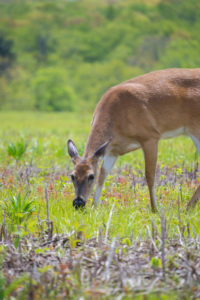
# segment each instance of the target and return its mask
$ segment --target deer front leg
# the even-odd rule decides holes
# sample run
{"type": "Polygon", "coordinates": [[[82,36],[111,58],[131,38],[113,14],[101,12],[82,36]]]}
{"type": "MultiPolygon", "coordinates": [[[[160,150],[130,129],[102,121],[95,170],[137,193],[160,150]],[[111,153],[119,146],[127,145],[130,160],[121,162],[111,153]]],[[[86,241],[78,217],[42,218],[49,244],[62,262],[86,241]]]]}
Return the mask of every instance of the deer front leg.
{"type": "Polygon", "coordinates": [[[200,198],[200,186],[198,186],[198,187],[191,199],[187,205],[187,210],[188,210],[192,207],[194,208],[196,204],[200,198]]]}
{"type": "Polygon", "coordinates": [[[117,157],[109,154],[106,154],[105,156],[100,170],[99,177],[98,177],[96,189],[93,202],[93,205],[97,206],[102,190],[103,186],[107,176],[111,170],[113,166],[117,159],[117,157]]]}
{"type": "Polygon", "coordinates": [[[155,177],[157,158],[158,144],[158,140],[154,140],[149,140],[144,143],[143,142],[142,148],[144,153],[145,163],[145,174],[147,183],[149,190],[150,196],[151,208],[153,212],[157,212],[156,195],[155,197],[154,186],[155,177]]]}
{"type": "MultiPolygon", "coordinates": [[[[200,186],[198,186],[197,190],[196,190],[191,199],[187,205],[187,209],[188,211],[191,207],[195,207],[196,204],[200,198],[200,186]]],[[[194,143],[199,154],[200,154],[200,137],[199,133],[192,133],[194,134],[190,134],[190,136],[192,139],[194,143]]]]}

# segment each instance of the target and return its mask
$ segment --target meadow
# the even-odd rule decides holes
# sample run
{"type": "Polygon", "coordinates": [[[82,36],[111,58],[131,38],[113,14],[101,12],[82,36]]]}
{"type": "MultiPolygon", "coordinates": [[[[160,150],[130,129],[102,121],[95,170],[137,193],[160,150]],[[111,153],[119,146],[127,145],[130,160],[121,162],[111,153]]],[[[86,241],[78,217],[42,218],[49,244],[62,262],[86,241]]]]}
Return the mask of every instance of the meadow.
{"type": "Polygon", "coordinates": [[[108,177],[101,198],[102,204],[95,209],[90,198],[85,209],[77,211],[72,207],[74,192],[70,177],[73,166],[68,154],[66,141],[70,138],[75,142],[82,155],[88,137],[93,111],[98,101],[108,88],[130,78],[155,70],[169,68],[197,68],[200,64],[199,48],[200,44],[200,2],[183,0],[75,0],[45,1],[10,0],[0,2],[0,210],[0,299],[127,299],[200,299],[200,225],[200,204],[190,211],[186,211],[187,204],[200,182],[199,156],[191,140],[184,136],[160,142],[156,178],[156,191],[159,213],[153,214],[150,209],[149,195],[145,180],[143,152],[139,150],[119,158],[112,172],[108,177]]]}
{"type": "Polygon", "coordinates": [[[138,150],[121,157],[108,177],[102,195],[102,205],[96,208],[92,207],[92,197],[88,202],[85,211],[76,211],[72,206],[74,193],[69,174],[73,167],[67,152],[66,142],[69,137],[73,139],[82,154],[89,133],[92,115],[88,114],[83,115],[76,113],[6,112],[0,112],[1,125],[0,130],[0,200],[1,212],[0,221],[1,225],[0,242],[2,272],[0,278],[0,294],[2,299],[13,296],[13,299],[76,299],[83,297],[82,299],[117,299],[167,299],[170,293],[172,298],[191,299],[200,295],[199,283],[200,275],[194,267],[199,265],[199,249],[200,219],[199,204],[189,212],[186,211],[186,205],[200,181],[199,172],[199,157],[191,140],[186,137],[160,141],[159,154],[156,178],[156,192],[159,208],[159,214],[151,214],[149,197],[144,175],[144,163],[142,151],[138,150]]]}

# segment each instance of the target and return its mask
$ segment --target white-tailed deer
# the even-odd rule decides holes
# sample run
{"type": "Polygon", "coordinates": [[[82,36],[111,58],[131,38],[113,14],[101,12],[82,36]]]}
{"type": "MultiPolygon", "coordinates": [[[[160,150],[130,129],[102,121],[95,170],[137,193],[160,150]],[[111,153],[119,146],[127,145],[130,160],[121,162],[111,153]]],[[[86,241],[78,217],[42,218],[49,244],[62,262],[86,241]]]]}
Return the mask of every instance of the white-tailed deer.
{"type": "MultiPolygon", "coordinates": [[[[142,147],[145,160],[145,173],[150,195],[152,212],[157,210],[156,199],[154,192],[154,184],[159,140],[163,138],[170,138],[183,134],[191,137],[199,153],[200,153],[200,68],[198,69],[170,69],[152,72],[135,78],[122,83],[109,89],[102,98],[98,104],[94,113],[91,129],[83,157],[81,158],[74,143],[68,139],[68,151],[75,165],[75,168],[71,176],[75,189],[76,196],[72,204],[77,208],[84,206],[92,189],[97,173],[98,165],[101,157],[103,157],[103,162],[97,180],[97,185],[94,200],[94,204],[98,203],[104,182],[108,174],[119,156],[142,147]]],[[[195,205],[200,195],[200,185],[187,206],[189,207],[195,205]]]]}

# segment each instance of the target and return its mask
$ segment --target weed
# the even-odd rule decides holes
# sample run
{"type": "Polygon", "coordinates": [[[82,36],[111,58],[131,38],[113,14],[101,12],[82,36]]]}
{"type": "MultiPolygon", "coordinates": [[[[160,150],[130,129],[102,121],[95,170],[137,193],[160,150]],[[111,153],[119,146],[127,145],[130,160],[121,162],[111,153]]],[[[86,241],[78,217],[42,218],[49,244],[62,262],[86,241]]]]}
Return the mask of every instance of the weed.
{"type": "Polygon", "coordinates": [[[13,157],[16,161],[17,163],[20,159],[21,160],[25,153],[27,148],[27,143],[24,141],[22,140],[15,143],[15,144],[12,142],[9,143],[7,148],[7,152],[9,156],[13,157]]]}
{"type": "Polygon", "coordinates": [[[5,211],[8,216],[12,222],[14,224],[19,225],[28,220],[31,215],[35,210],[35,204],[33,200],[29,200],[28,197],[28,193],[29,195],[28,191],[23,198],[19,192],[15,197],[15,195],[11,195],[7,203],[6,202],[6,207],[5,211]]]}

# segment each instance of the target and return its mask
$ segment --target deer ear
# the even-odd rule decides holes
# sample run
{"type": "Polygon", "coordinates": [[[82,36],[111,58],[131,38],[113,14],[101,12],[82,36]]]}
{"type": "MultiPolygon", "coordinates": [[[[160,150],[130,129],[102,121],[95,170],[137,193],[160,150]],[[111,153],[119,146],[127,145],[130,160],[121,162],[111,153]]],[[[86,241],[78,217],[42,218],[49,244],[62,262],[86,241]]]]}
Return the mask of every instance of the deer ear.
{"type": "Polygon", "coordinates": [[[79,156],[77,148],[74,143],[70,138],[67,143],[68,147],[68,152],[74,163],[75,163],[75,162],[79,156]]]}
{"type": "Polygon", "coordinates": [[[93,157],[99,157],[104,155],[106,151],[106,149],[109,144],[111,140],[110,140],[106,142],[99,147],[94,154],[93,157]]]}

